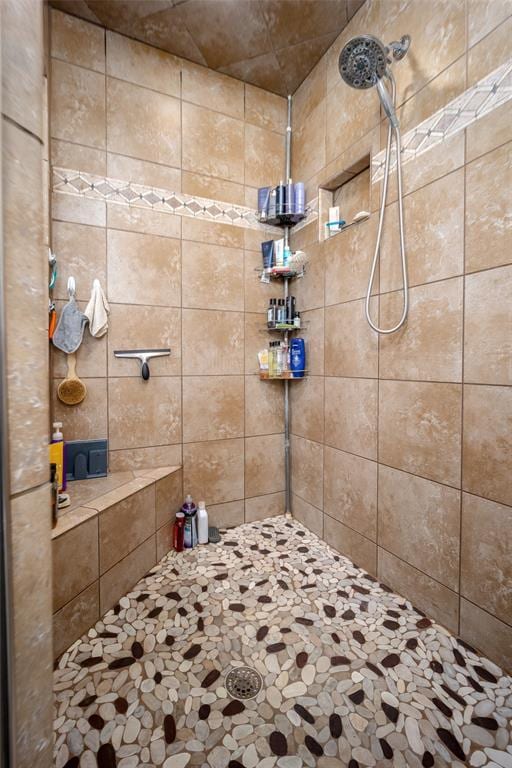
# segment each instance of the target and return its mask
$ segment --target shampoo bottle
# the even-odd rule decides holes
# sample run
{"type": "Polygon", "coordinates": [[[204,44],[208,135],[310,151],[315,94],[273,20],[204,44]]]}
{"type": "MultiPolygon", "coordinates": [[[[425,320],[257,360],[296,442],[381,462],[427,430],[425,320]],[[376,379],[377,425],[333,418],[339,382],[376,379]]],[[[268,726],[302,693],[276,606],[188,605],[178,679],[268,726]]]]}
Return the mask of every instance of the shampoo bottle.
{"type": "Polygon", "coordinates": [[[205,501],[199,501],[197,515],[198,539],[198,544],[208,544],[208,514],[205,505],[205,501]]]}
{"type": "Polygon", "coordinates": [[[61,430],[62,426],[62,422],[56,422],[52,424],[53,430],[50,448],[50,462],[56,464],[56,482],[58,485],[58,490],[62,491],[66,488],[66,483],[64,461],[64,443],[63,434],[61,430]]]}
{"type": "Polygon", "coordinates": [[[196,515],[197,509],[190,494],[188,494],[181,509],[185,516],[184,537],[184,548],[193,548],[197,543],[197,530],[196,515]]]}

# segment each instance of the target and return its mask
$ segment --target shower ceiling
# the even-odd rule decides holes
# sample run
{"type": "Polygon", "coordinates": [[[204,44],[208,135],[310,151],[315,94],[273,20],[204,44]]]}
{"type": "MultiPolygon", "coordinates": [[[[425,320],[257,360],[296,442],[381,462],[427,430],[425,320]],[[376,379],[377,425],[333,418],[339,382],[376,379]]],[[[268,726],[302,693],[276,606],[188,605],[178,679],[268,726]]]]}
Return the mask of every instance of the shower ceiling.
{"type": "Polygon", "coordinates": [[[97,23],[192,61],[282,95],[294,92],[365,0],[49,0],[52,6],[97,23]]]}

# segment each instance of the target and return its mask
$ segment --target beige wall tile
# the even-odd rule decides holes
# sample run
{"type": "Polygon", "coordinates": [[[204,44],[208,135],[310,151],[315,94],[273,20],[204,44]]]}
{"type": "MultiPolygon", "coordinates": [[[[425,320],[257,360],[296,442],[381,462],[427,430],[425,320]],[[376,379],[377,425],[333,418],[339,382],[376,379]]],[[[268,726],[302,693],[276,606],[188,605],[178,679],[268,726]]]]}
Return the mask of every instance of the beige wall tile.
{"type": "MultiPolygon", "coordinates": [[[[406,245],[410,286],[458,275],[463,273],[464,235],[464,170],[460,169],[420,189],[404,199],[405,217],[406,245]]],[[[387,225],[384,230],[382,242],[380,282],[380,291],[387,291],[401,289],[402,284],[397,220],[398,216],[396,204],[392,204],[386,214],[387,225]]]]}
{"type": "Polygon", "coordinates": [[[51,572],[48,566],[51,561],[51,540],[50,485],[46,484],[10,500],[10,526],[12,565],[10,592],[12,601],[13,639],[13,666],[11,670],[15,686],[16,697],[14,713],[17,725],[16,738],[16,763],[24,768],[35,764],[38,768],[44,768],[51,763],[52,700],[52,593],[51,572]]]}
{"type": "MultiPolygon", "coordinates": [[[[398,332],[380,337],[379,374],[384,378],[412,379],[430,381],[462,381],[462,337],[463,277],[412,288],[409,293],[409,313],[406,323],[398,332]]],[[[391,328],[399,321],[403,308],[403,294],[401,291],[380,296],[380,325],[384,328],[391,328]]]]}
{"type": "Polygon", "coordinates": [[[183,169],[207,175],[215,176],[239,183],[244,177],[244,124],[240,120],[185,102],[183,106],[182,124],[183,138],[182,165],[183,169]]]}
{"type": "Polygon", "coordinates": [[[183,440],[187,443],[240,437],[244,437],[244,376],[187,376],[183,381],[183,440]]]}
{"type": "Polygon", "coordinates": [[[358,140],[371,131],[379,122],[379,100],[375,94],[366,90],[360,90],[352,89],[342,82],[338,75],[338,82],[328,94],[327,98],[326,123],[326,162],[333,160],[358,140]]]}
{"type": "Polygon", "coordinates": [[[462,392],[460,385],[434,383],[381,381],[379,393],[379,460],[386,464],[430,479],[457,487],[460,483],[461,417],[462,392]]]}
{"type": "Polygon", "coordinates": [[[453,62],[464,54],[466,45],[465,28],[465,0],[453,0],[449,3],[439,0],[433,0],[429,3],[425,3],[420,0],[413,0],[384,22],[385,39],[397,39],[398,30],[407,28],[414,42],[413,54],[402,61],[403,67],[396,67],[395,74],[397,82],[397,103],[401,102],[412,95],[453,62]]]}
{"type": "Polygon", "coordinates": [[[243,120],[244,116],[244,83],[208,68],[197,65],[187,61],[182,61],[182,100],[217,111],[229,116],[243,120]]]}
{"type": "Polygon", "coordinates": [[[38,141],[4,119],[2,128],[3,200],[3,246],[6,334],[6,349],[7,403],[9,424],[10,492],[14,493],[48,481],[48,467],[47,440],[49,419],[48,406],[48,367],[46,281],[47,277],[46,256],[42,247],[42,215],[41,200],[35,192],[41,189],[41,147],[38,141]]]}
{"type": "Polygon", "coordinates": [[[321,101],[311,112],[295,133],[293,146],[292,161],[292,171],[294,179],[308,180],[316,173],[322,169],[326,162],[326,101],[321,101]]]}
{"type": "Polygon", "coordinates": [[[461,594],[508,624],[512,626],[512,562],[510,555],[512,548],[512,509],[478,497],[463,493],[461,555],[461,594]]]}
{"type": "Polygon", "coordinates": [[[459,609],[459,598],[457,594],[425,574],[379,547],[378,556],[378,578],[394,590],[405,597],[421,610],[454,633],[458,633],[459,609]]]}
{"type": "Polygon", "coordinates": [[[255,187],[277,184],[283,178],[284,170],[284,139],[282,135],[246,123],[245,128],[245,184],[255,187]]]}
{"type": "Polygon", "coordinates": [[[326,56],[323,56],[299,87],[293,95],[293,120],[296,125],[302,125],[308,116],[319,103],[326,98],[326,56]]]}
{"type": "Polygon", "coordinates": [[[180,101],[170,96],[119,80],[108,77],[107,82],[107,115],[108,147],[109,151],[176,167],[180,166],[181,146],[180,101]]]}
{"type": "Polygon", "coordinates": [[[307,256],[307,261],[305,277],[294,281],[292,285],[294,295],[296,295],[297,305],[300,312],[307,310],[323,307],[324,303],[325,261],[324,249],[322,245],[316,243],[302,247],[297,235],[294,235],[293,248],[306,250],[307,256]]]}
{"type": "Polygon", "coordinates": [[[180,508],[183,502],[183,473],[181,469],[170,474],[156,482],[155,496],[156,514],[156,527],[159,528],[170,520],[173,522],[175,514],[180,508]]]}
{"type": "MultiPolygon", "coordinates": [[[[377,376],[378,362],[378,339],[376,334],[369,326],[365,317],[364,300],[359,300],[325,308],[325,374],[331,376],[368,377],[372,378],[377,376]]],[[[376,301],[372,300],[371,307],[374,318],[377,307],[376,301]]]]}
{"type": "Polygon", "coordinates": [[[266,327],[266,315],[260,314],[255,314],[246,312],[244,316],[245,350],[245,374],[257,374],[259,370],[259,364],[257,355],[259,351],[267,347],[268,342],[264,331],[266,327]]]}
{"type": "Polygon", "coordinates": [[[104,73],[105,69],[105,30],[98,26],[52,8],[50,12],[51,26],[51,56],[66,62],[104,73]]]}
{"type": "Polygon", "coordinates": [[[284,514],[285,510],[285,496],[284,492],[279,492],[245,499],[245,522],[253,522],[267,518],[284,514]]]}
{"type": "Polygon", "coordinates": [[[180,98],[180,60],[165,51],[107,30],[106,44],[107,52],[107,75],[172,96],[180,98]]]}
{"type": "MultiPolygon", "coordinates": [[[[262,266],[262,253],[260,247],[259,251],[246,250],[244,253],[244,293],[245,311],[250,312],[267,312],[270,298],[275,298],[281,294],[281,290],[274,280],[267,283],[261,282],[260,278],[262,266]]],[[[290,287],[291,295],[294,295],[295,284],[290,287]]],[[[266,316],[264,320],[266,324],[266,316]]]]}
{"type": "Polygon", "coordinates": [[[53,58],[51,70],[51,137],[104,149],[106,128],[105,115],[105,79],[102,74],[54,59],[53,58]]]}
{"type": "MultiPolygon", "coordinates": [[[[366,295],[376,235],[377,218],[373,215],[370,219],[332,237],[325,242],[323,247],[325,262],[325,305],[335,304],[360,298],[366,295]]],[[[345,216],[342,205],[340,215],[345,216]]],[[[375,283],[374,293],[378,285],[378,279],[375,283]]],[[[358,211],[364,209],[359,206],[358,211]]]]}
{"type": "Polygon", "coordinates": [[[155,484],[142,489],[120,502],[104,510],[99,517],[99,545],[100,573],[103,574],[111,568],[129,553],[151,536],[155,531],[155,484]],[[123,535],[118,534],[122,531],[123,535]]]}
{"type": "MultiPolygon", "coordinates": [[[[465,139],[464,132],[462,131],[449,138],[428,152],[419,155],[407,164],[407,169],[404,173],[402,182],[405,195],[409,194],[439,179],[464,165],[465,145],[465,139]]],[[[389,185],[389,201],[396,200],[397,196],[395,178],[392,174],[389,185]]],[[[372,194],[372,205],[376,208],[380,201],[380,195],[372,194]]]]}
{"type": "Polygon", "coordinates": [[[182,226],[181,217],[171,215],[161,211],[121,205],[114,203],[107,203],[106,208],[108,228],[113,229],[171,238],[180,238],[182,226]]]}
{"type": "Polygon", "coordinates": [[[278,492],[284,489],[284,440],[282,434],[249,437],[245,438],[245,498],[278,492]]]}
{"type": "Polygon", "coordinates": [[[184,486],[184,494],[191,493],[195,499],[204,499],[207,505],[236,500],[244,498],[244,439],[231,439],[187,444],[183,445],[184,486]]]}
{"type": "MultiPolygon", "coordinates": [[[[170,191],[179,192],[181,188],[181,170],[160,164],[108,152],[107,157],[107,173],[109,177],[126,182],[130,181],[136,183],[155,187],[170,191]]],[[[149,211],[154,215],[156,211],[149,211]]]]}
{"type": "Polygon", "coordinates": [[[157,530],[156,535],[156,560],[158,562],[169,553],[174,552],[174,545],[173,541],[174,525],[171,521],[157,530]]]}
{"type": "Polygon", "coordinates": [[[324,371],[324,308],[305,312],[301,312],[301,320],[302,328],[299,335],[305,339],[306,351],[306,363],[307,369],[310,375],[323,375],[324,371]]]}
{"type": "Polygon", "coordinates": [[[324,381],[323,377],[311,375],[291,386],[291,428],[293,433],[317,442],[323,442],[324,436],[324,381]]]}
{"type": "Polygon", "coordinates": [[[483,653],[493,659],[506,670],[512,670],[512,628],[466,600],[461,598],[460,615],[460,633],[465,640],[483,653]]]}
{"type": "Polygon", "coordinates": [[[188,309],[184,309],[182,313],[182,335],[183,373],[187,375],[216,374],[243,374],[243,346],[244,334],[242,313],[188,309]]]}
{"type": "Polygon", "coordinates": [[[512,184],[512,145],[510,143],[466,165],[466,271],[470,272],[504,264],[510,262],[512,249],[512,223],[508,214],[510,200],[508,191],[512,184]]]}
{"type": "Polygon", "coordinates": [[[53,611],[58,610],[99,578],[98,543],[98,517],[88,520],[52,541],[53,592],[53,611]]]}
{"type": "Polygon", "coordinates": [[[377,568],[376,557],[376,544],[340,522],[332,518],[328,515],[324,513],[324,522],[323,537],[328,545],[348,558],[359,567],[363,569],[372,575],[376,575],[377,568]]]}
{"type": "MultiPolygon", "coordinates": [[[[65,405],[58,400],[56,393],[59,381],[54,379],[52,398],[52,412],[54,421],[62,421],[66,441],[70,440],[101,439],[107,438],[108,434],[107,413],[107,380],[103,378],[82,379],[87,389],[86,397],[80,404],[73,406],[65,405]]],[[[80,377],[80,367],[77,363],[77,373],[80,377]]]]}
{"type": "Polygon", "coordinates": [[[179,377],[153,376],[147,382],[139,377],[112,377],[108,378],[109,426],[109,447],[114,450],[121,448],[136,448],[155,445],[163,445],[181,442],[182,437],[181,420],[181,381],[179,377]]]}
{"type": "Polygon", "coordinates": [[[325,442],[334,447],[372,459],[377,457],[377,381],[365,379],[333,378],[328,377],[325,380],[325,442]]]}
{"type": "Polygon", "coordinates": [[[244,521],[244,500],[238,500],[221,504],[209,505],[208,510],[208,521],[210,526],[223,527],[227,528],[242,524],[244,521]]]}
{"type": "Polygon", "coordinates": [[[55,613],[53,619],[53,657],[58,657],[99,619],[100,615],[99,596],[99,580],[88,587],[81,593],[55,613]]]}
{"type": "Polygon", "coordinates": [[[244,248],[244,229],[226,224],[210,222],[190,217],[184,217],[182,223],[182,239],[235,248],[244,248]]]}
{"type": "Polygon", "coordinates": [[[323,515],[322,511],[305,501],[300,497],[292,493],[292,498],[291,500],[293,517],[314,533],[321,538],[323,538],[323,515]]]}
{"type": "Polygon", "coordinates": [[[182,241],[182,298],[183,306],[195,308],[218,309],[244,311],[244,282],[243,251],[237,249],[194,242],[182,241]]]}
{"type": "Polygon", "coordinates": [[[270,92],[246,83],[245,86],[245,121],[266,129],[275,131],[279,133],[284,133],[286,128],[287,114],[287,99],[270,92]]]}
{"type": "Polygon", "coordinates": [[[379,545],[456,592],[458,588],[459,570],[460,498],[460,491],[381,465],[379,469],[379,495],[378,499],[379,527],[379,545]]]}
{"type": "Polygon", "coordinates": [[[512,314],[510,310],[512,299],[512,265],[470,275],[465,278],[465,297],[464,370],[465,380],[469,382],[492,384],[512,384],[512,314]]]}
{"type": "Polygon", "coordinates": [[[324,509],[326,514],[342,522],[371,540],[376,541],[377,507],[377,463],[325,446],[324,451],[324,509]]]}
{"type": "Polygon", "coordinates": [[[69,142],[56,139],[52,139],[50,143],[51,164],[55,167],[59,167],[69,169],[77,169],[86,172],[99,175],[105,175],[107,171],[106,160],[106,153],[104,149],[98,149],[69,142]]]}
{"type": "Polygon", "coordinates": [[[245,205],[245,190],[243,185],[237,183],[214,177],[199,174],[188,171],[182,172],[182,184],[181,188],[184,193],[210,199],[218,200],[239,205],[245,205]]]}
{"type": "Polygon", "coordinates": [[[469,162],[503,144],[512,140],[512,102],[509,100],[483,117],[469,125],[466,130],[467,152],[467,161],[469,162]]]}
{"type": "Polygon", "coordinates": [[[139,546],[107,572],[100,577],[100,614],[104,614],[108,610],[139,581],[156,562],[156,539],[154,534],[139,546]]]}
{"type": "Polygon", "coordinates": [[[67,286],[67,279],[70,274],[76,276],[76,298],[87,302],[90,298],[93,280],[97,277],[106,291],[106,234],[103,228],[58,221],[53,221],[52,228],[52,248],[58,256],[58,275],[54,291],[54,298],[68,301],[67,286]]]}
{"type": "Polygon", "coordinates": [[[2,114],[39,138],[43,136],[41,85],[43,74],[43,6],[35,8],[31,0],[6,0],[2,4],[2,114]]]}
{"type": "Polygon", "coordinates": [[[51,208],[53,219],[66,222],[102,227],[106,227],[106,205],[103,201],[94,199],[84,198],[56,193],[52,193],[51,208]]]}
{"type": "Polygon", "coordinates": [[[291,457],[291,485],[295,494],[319,509],[323,509],[323,458],[324,448],[322,444],[311,441],[292,434],[290,451],[291,457]]]}
{"type": "MultiPolygon", "coordinates": [[[[110,307],[109,328],[107,336],[108,342],[108,371],[110,376],[136,376],[140,374],[140,363],[136,360],[127,360],[114,357],[114,350],[133,349],[151,349],[170,348],[172,354],[168,356],[150,359],[150,376],[179,376],[181,372],[181,310],[176,308],[144,306],[111,303],[110,307]]],[[[98,343],[97,338],[92,341],[98,343]]]]}
{"type": "Polygon", "coordinates": [[[245,379],[245,436],[265,435],[282,432],[284,421],[284,391],[282,383],[278,381],[260,380],[259,376],[249,374],[245,379]]]}
{"type": "Polygon", "coordinates": [[[512,391],[511,387],[465,385],[464,390],[463,466],[463,488],[472,493],[512,506],[512,391]]]}
{"type": "MultiPolygon", "coordinates": [[[[510,39],[512,31],[512,16],[508,8],[508,19],[498,25],[495,30],[478,44],[473,46],[468,52],[468,86],[472,85],[489,74],[504,62],[510,54],[510,39]]],[[[496,3],[492,2],[492,26],[496,25],[503,20],[503,10],[501,2],[496,3]],[[495,13],[494,6],[497,5],[495,13]]],[[[471,11],[470,9],[469,18],[470,24],[471,11]]]]}
{"type": "Polygon", "coordinates": [[[108,299],[114,303],[137,304],[150,304],[164,306],[180,306],[180,283],[181,265],[180,244],[178,240],[146,234],[147,235],[108,229],[107,234],[108,299]],[[141,283],[140,275],[134,267],[142,257],[144,266],[144,279],[141,283]]]}
{"type": "Polygon", "coordinates": [[[154,467],[165,466],[181,465],[182,461],[182,448],[181,443],[176,445],[168,445],[145,447],[144,448],[111,450],[109,453],[109,471],[112,472],[154,467]]]}
{"type": "Polygon", "coordinates": [[[468,0],[468,46],[472,46],[484,37],[507,18],[510,14],[510,3],[506,0],[493,0],[493,2],[482,2],[482,0],[468,0]]]}

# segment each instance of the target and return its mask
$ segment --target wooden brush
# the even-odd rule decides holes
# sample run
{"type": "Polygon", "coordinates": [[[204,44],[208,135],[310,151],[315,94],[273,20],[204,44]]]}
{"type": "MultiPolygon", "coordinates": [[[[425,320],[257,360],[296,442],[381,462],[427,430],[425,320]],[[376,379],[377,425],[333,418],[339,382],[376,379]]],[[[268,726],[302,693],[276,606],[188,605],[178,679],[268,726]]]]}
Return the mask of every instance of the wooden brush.
{"type": "Polygon", "coordinates": [[[72,353],[67,356],[67,377],[58,385],[57,395],[60,400],[67,405],[77,405],[85,399],[87,392],[86,386],[78,377],[76,373],[76,353],[72,353]]]}

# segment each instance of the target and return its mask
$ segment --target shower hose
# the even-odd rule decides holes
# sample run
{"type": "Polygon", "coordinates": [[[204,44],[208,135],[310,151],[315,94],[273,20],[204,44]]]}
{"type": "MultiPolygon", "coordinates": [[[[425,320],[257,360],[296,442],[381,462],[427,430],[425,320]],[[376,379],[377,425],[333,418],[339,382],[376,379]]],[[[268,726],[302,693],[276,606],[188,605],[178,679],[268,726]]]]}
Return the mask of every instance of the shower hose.
{"type": "MultiPolygon", "coordinates": [[[[375,331],[381,334],[390,334],[395,332],[403,326],[408,314],[408,280],[404,236],[403,202],[401,164],[401,135],[398,120],[394,123],[389,119],[382,195],[379,214],[379,220],[376,243],[366,297],[365,310],[368,323],[375,331]],[[392,138],[394,131],[395,137],[397,172],[399,229],[400,239],[400,249],[403,289],[403,310],[399,322],[394,326],[387,329],[379,328],[372,320],[370,314],[370,302],[377,265],[380,259],[380,252],[381,240],[384,222],[388,187],[392,138]]],[[[387,76],[391,83],[392,89],[392,102],[395,107],[396,93],[396,88],[394,79],[390,71],[387,76]]]]}

